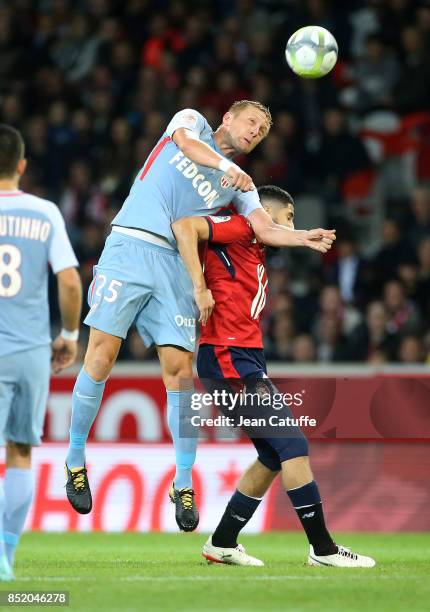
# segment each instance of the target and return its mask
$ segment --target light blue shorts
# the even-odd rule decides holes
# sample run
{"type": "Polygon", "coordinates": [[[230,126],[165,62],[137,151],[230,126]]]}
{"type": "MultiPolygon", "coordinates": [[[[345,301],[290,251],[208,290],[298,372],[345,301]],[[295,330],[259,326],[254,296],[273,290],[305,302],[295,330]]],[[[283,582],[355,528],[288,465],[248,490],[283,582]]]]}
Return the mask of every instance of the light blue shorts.
{"type": "Polygon", "coordinates": [[[155,345],[176,345],[194,353],[196,334],[196,308],[193,296],[192,282],[177,251],[172,250],[126,235],[114,232],[108,237],[98,265],[94,269],[94,277],[88,292],[88,302],[90,310],[84,321],[87,325],[118,337],[125,338],[130,327],[135,323],[138,331],[146,346],[155,345]]]}
{"type": "Polygon", "coordinates": [[[50,375],[51,346],[49,345],[11,354],[1,358],[0,363],[0,440],[3,445],[6,440],[34,446],[40,445],[48,396],[50,375]]]}

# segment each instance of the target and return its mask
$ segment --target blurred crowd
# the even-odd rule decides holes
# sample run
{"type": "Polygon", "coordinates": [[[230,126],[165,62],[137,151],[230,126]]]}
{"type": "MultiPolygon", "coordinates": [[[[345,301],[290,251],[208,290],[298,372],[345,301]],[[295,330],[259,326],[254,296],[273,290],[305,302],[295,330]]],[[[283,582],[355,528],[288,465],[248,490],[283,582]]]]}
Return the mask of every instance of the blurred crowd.
{"type": "MultiPolygon", "coordinates": [[[[275,121],[269,136],[248,159],[236,160],[250,173],[257,185],[272,183],[287,189],[296,200],[296,227],[334,226],[338,233],[337,247],[324,257],[305,251],[268,251],[270,290],[264,325],[268,359],[295,362],[389,362],[418,363],[430,358],[430,1],[398,0],[206,0],[0,0],[0,120],[21,129],[26,141],[29,164],[22,188],[57,202],[63,213],[79,259],[85,287],[89,284],[111,220],[126,197],[134,177],[175,111],[187,107],[199,109],[215,130],[230,103],[246,97],[269,105],[275,121]],[[323,25],[335,35],[341,53],[332,74],[320,80],[301,80],[288,69],[284,54],[286,41],[297,28],[307,24],[323,25]]],[[[121,352],[122,359],[153,359],[133,330],[121,352]]],[[[52,284],[53,316],[59,318],[52,284]]]]}

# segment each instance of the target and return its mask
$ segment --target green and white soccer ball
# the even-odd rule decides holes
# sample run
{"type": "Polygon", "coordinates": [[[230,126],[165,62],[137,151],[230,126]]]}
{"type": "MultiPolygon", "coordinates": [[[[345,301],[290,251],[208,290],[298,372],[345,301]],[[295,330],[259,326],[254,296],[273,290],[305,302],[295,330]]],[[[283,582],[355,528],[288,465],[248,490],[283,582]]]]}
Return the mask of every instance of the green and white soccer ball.
{"type": "Polygon", "coordinates": [[[336,41],[332,34],[326,29],[319,26],[307,26],[300,29],[293,34],[288,41],[285,52],[287,61],[291,69],[298,75],[305,78],[319,78],[326,75],[332,70],[336,63],[338,55],[338,46],[336,41]]]}

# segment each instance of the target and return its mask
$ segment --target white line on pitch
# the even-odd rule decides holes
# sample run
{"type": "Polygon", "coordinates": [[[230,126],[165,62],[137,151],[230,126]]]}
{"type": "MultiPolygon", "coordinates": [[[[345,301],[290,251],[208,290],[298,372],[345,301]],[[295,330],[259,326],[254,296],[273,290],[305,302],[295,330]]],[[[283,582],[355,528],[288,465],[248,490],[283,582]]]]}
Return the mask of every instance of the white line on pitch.
{"type": "MultiPolygon", "coordinates": [[[[120,576],[114,579],[120,582],[143,582],[147,581],[152,582],[157,581],[161,582],[166,581],[222,581],[227,580],[231,581],[256,580],[264,581],[305,580],[320,580],[330,578],[330,573],[323,569],[324,574],[315,574],[312,570],[312,575],[302,576],[276,575],[278,576],[266,575],[243,576],[239,575],[207,576],[150,576],[139,575],[133,576],[120,576]]],[[[48,577],[26,576],[15,580],[23,582],[28,582],[32,581],[39,582],[98,582],[103,580],[102,576],[98,578],[85,576],[60,576],[48,577]]],[[[355,580],[368,580],[370,576],[367,572],[360,574],[348,574],[348,578],[352,578],[355,580]]],[[[386,578],[387,579],[394,578],[391,576],[378,574],[378,580],[386,578]]]]}

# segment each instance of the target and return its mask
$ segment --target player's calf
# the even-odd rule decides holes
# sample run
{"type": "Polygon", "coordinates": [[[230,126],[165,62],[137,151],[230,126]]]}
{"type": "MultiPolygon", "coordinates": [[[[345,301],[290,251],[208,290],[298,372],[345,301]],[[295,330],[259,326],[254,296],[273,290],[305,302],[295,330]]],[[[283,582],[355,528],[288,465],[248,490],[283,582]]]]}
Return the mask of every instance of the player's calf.
{"type": "Polygon", "coordinates": [[[13,442],[9,440],[6,447],[6,467],[3,486],[4,495],[0,519],[1,523],[2,543],[0,557],[5,557],[7,563],[2,559],[0,565],[1,580],[11,580],[15,554],[32,501],[34,489],[34,479],[31,469],[31,444],[13,442]]]}
{"type": "Polygon", "coordinates": [[[79,468],[83,468],[85,464],[85,447],[89,432],[98,412],[101,403],[105,385],[105,381],[96,381],[89,375],[83,366],[80,372],[75,383],[72,396],[72,412],[68,453],[66,459],[66,464],[70,469],[79,468]]]}
{"type": "MultiPolygon", "coordinates": [[[[175,453],[176,467],[174,481],[169,492],[170,499],[175,505],[175,519],[181,531],[194,531],[199,523],[199,514],[196,506],[192,481],[192,469],[195,462],[198,440],[198,432],[190,425],[191,419],[191,409],[192,389],[178,391],[167,391],[167,421],[172,437],[175,453]]],[[[159,353],[165,357],[167,348],[173,347],[159,347],[159,353]]],[[[163,380],[165,376],[166,359],[160,356],[164,371],[163,380]]],[[[188,352],[184,357],[186,366],[190,357],[188,352]]],[[[182,352],[175,350],[174,354],[182,352]]]]}
{"type": "Polygon", "coordinates": [[[3,521],[5,506],[5,496],[3,493],[3,485],[0,489],[0,530],[1,534],[0,543],[0,582],[4,582],[9,581],[13,579],[13,574],[11,566],[7,557],[6,550],[6,546],[7,538],[4,532],[4,521],[3,521]]]}
{"type": "Polygon", "coordinates": [[[308,456],[308,444],[302,433],[298,432],[294,437],[279,441],[283,446],[279,452],[282,463],[282,478],[285,489],[309,541],[317,555],[332,555],[337,553],[337,547],[326,527],[322,503],[317,483],[313,479],[308,456]]]}

